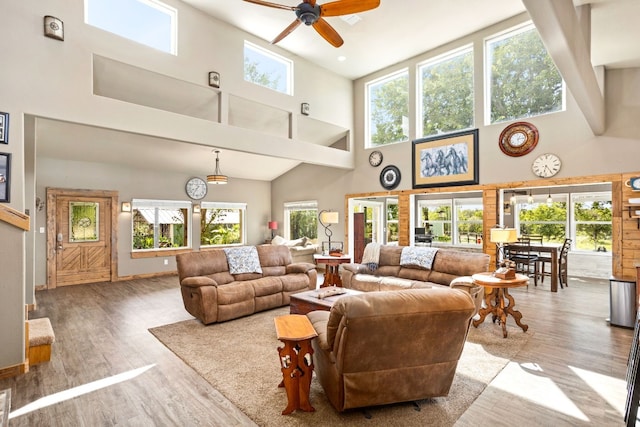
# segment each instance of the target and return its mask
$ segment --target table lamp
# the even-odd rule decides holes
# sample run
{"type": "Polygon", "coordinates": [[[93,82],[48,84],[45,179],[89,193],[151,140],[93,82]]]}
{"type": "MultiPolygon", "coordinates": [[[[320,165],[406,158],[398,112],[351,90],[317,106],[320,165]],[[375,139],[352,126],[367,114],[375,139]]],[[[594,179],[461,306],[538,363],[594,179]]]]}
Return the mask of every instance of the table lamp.
{"type": "Polygon", "coordinates": [[[331,211],[325,210],[321,210],[318,217],[320,224],[325,228],[325,234],[328,239],[328,251],[331,252],[331,240],[332,232],[330,228],[331,224],[338,224],[339,220],[338,212],[331,211]]]}
{"type": "Polygon", "coordinates": [[[274,236],[274,232],[276,229],[277,231],[278,225],[277,221],[269,221],[268,223],[268,227],[271,231],[271,237],[273,240],[274,236]]]}
{"type": "Polygon", "coordinates": [[[497,248],[497,264],[500,265],[504,259],[504,243],[512,243],[517,241],[517,232],[515,228],[503,228],[497,227],[490,230],[490,241],[496,244],[497,248]]]}

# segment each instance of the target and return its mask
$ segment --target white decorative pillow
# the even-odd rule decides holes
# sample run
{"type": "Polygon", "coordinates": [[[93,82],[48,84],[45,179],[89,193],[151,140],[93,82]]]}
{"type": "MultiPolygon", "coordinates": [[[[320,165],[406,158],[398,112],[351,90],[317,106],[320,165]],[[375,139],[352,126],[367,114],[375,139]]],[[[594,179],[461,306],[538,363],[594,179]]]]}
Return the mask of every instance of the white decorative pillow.
{"type": "Polygon", "coordinates": [[[261,267],[257,250],[255,246],[245,246],[245,247],[223,248],[226,255],[229,267],[230,274],[255,273],[262,273],[261,267]]]}
{"type": "Polygon", "coordinates": [[[277,235],[276,236],[275,235],[271,241],[272,246],[273,245],[282,245],[286,243],[288,241],[281,236],[277,235]]]}

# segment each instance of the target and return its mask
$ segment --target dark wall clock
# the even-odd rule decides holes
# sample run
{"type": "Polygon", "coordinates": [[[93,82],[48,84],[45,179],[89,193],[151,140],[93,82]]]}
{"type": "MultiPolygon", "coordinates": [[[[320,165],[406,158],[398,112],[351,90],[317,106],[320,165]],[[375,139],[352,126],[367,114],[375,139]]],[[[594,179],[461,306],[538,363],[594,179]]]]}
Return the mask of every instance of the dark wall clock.
{"type": "Polygon", "coordinates": [[[504,154],[513,157],[517,157],[522,156],[532,151],[538,143],[539,132],[535,126],[526,122],[516,122],[509,125],[501,132],[498,143],[500,148],[504,154]]]}
{"type": "Polygon", "coordinates": [[[397,167],[393,165],[388,166],[384,167],[380,174],[380,183],[382,187],[388,190],[391,190],[395,188],[399,185],[401,179],[401,175],[400,171],[397,167]]]}

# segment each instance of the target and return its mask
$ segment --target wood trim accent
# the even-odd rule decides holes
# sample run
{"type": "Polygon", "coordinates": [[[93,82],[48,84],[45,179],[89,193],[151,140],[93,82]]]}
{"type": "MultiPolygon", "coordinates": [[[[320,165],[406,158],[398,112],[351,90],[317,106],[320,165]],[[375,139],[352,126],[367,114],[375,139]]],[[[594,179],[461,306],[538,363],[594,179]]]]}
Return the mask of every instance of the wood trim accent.
{"type": "MultiPolygon", "coordinates": [[[[348,212],[349,199],[376,197],[398,197],[399,210],[407,209],[407,215],[400,214],[399,223],[399,245],[409,245],[409,226],[410,214],[409,195],[468,192],[482,192],[485,211],[483,215],[483,252],[491,255],[491,264],[495,265],[496,249],[490,242],[490,229],[498,223],[500,210],[498,205],[499,195],[499,190],[509,190],[527,187],[550,187],[586,184],[611,183],[612,187],[612,274],[621,277],[635,277],[638,273],[635,266],[640,265],[640,218],[629,218],[625,205],[625,201],[632,197],[640,198],[640,192],[635,192],[624,185],[628,178],[640,176],[640,172],[627,172],[616,174],[607,174],[559,178],[537,179],[529,181],[516,181],[500,183],[401,190],[345,194],[345,212],[348,212]],[[403,218],[407,224],[403,226],[403,218]],[[406,198],[406,203],[401,201],[406,198]]],[[[348,241],[348,224],[345,228],[345,241],[348,241]]]]}
{"type": "Polygon", "coordinates": [[[176,271],[172,271],[153,273],[140,274],[125,276],[118,277],[116,281],[124,281],[140,279],[146,279],[162,277],[171,276],[177,276],[178,274],[177,269],[176,271]]]}
{"type": "Polygon", "coordinates": [[[30,231],[30,220],[29,216],[8,206],[4,205],[0,205],[0,220],[23,230],[24,231],[30,231]]]}
{"type": "Polygon", "coordinates": [[[188,249],[176,249],[158,250],[138,252],[131,252],[131,258],[133,259],[148,258],[152,258],[170,256],[174,256],[178,254],[185,253],[194,251],[189,247],[188,249]]]}
{"type": "Polygon", "coordinates": [[[28,362],[20,364],[11,366],[10,367],[0,368],[0,379],[10,378],[21,375],[28,372],[28,362]]]}

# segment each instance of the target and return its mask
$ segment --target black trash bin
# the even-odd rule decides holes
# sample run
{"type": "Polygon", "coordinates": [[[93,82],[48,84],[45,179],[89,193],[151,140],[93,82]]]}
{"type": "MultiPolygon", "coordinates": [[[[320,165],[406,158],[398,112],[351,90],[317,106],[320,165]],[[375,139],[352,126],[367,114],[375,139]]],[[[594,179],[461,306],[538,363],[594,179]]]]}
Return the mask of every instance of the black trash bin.
{"type": "Polygon", "coordinates": [[[634,328],[636,316],[636,283],[634,279],[627,279],[610,276],[610,325],[634,328]]]}

